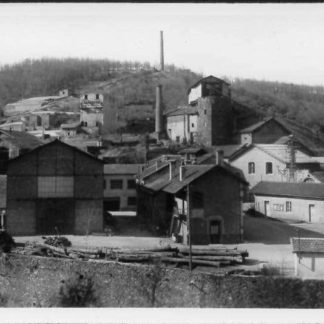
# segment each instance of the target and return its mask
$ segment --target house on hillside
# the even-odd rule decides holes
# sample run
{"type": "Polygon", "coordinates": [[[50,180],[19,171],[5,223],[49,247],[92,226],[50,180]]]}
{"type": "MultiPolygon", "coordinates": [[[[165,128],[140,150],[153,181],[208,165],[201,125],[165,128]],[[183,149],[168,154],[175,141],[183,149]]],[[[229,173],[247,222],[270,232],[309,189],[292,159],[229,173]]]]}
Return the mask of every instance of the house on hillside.
{"type": "Polygon", "coordinates": [[[296,221],[300,221],[312,223],[320,223],[324,222],[324,183],[295,183],[273,182],[260,182],[252,189],[255,199],[255,210],[260,213],[273,218],[290,219],[296,221]]]}
{"type": "Polygon", "coordinates": [[[65,137],[74,137],[76,136],[78,131],[80,130],[81,126],[80,122],[74,122],[76,123],[62,124],[61,123],[62,136],[65,137]]]}
{"type": "Polygon", "coordinates": [[[283,137],[291,134],[291,131],[285,127],[282,123],[280,123],[277,119],[270,117],[265,119],[239,131],[240,135],[240,144],[268,144],[276,142],[279,139],[283,137]]]}
{"type": "Polygon", "coordinates": [[[319,279],[323,280],[324,276],[324,238],[303,238],[295,237],[291,238],[291,242],[294,256],[295,270],[295,275],[303,279],[319,279]]]}
{"type": "Polygon", "coordinates": [[[169,157],[163,160],[158,160],[148,165],[138,176],[137,183],[137,213],[140,221],[145,222],[153,232],[159,235],[169,235],[177,238],[178,242],[188,243],[188,220],[190,217],[192,244],[199,244],[241,242],[243,235],[242,200],[247,183],[240,175],[239,171],[222,161],[218,161],[218,164],[198,165],[182,165],[181,159],[169,157]]]}
{"type": "Polygon", "coordinates": [[[209,76],[200,80],[190,87],[188,94],[188,105],[179,107],[174,110],[166,112],[165,116],[166,122],[166,132],[171,140],[180,143],[185,142],[202,144],[208,146],[230,144],[232,140],[234,128],[234,117],[231,102],[231,98],[230,87],[228,83],[213,76],[209,76]]]}
{"type": "Polygon", "coordinates": [[[13,235],[64,234],[78,234],[83,235],[93,232],[99,232],[103,230],[103,162],[88,154],[57,140],[51,142],[9,161],[7,175],[7,217],[6,222],[8,231],[13,235]]]}

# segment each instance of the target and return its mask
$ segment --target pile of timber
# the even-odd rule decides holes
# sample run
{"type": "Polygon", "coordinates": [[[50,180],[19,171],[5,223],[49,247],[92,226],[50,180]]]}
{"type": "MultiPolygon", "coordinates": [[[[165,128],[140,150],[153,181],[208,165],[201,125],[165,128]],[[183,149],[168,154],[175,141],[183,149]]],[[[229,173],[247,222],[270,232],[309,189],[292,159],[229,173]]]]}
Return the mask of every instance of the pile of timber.
{"type": "MultiPolygon", "coordinates": [[[[111,261],[133,263],[142,263],[151,264],[156,262],[160,262],[166,265],[171,264],[176,267],[183,265],[189,265],[190,259],[190,252],[188,247],[180,247],[180,248],[168,246],[163,248],[147,249],[116,249],[100,248],[84,249],[72,247],[59,248],[43,243],[35,243],[27,245],[22,249],[16,252],[24,254],[71,259],[77,259],[87,261],[99,261],[97,262],[111,261]]],[[[228,249],[220,247],[216,248],[192,248],[191,258],[193,267],[198,266],[220,267],[238,264],[243,264],[248,256],[248,252],[235,249],[228,249]]]]}

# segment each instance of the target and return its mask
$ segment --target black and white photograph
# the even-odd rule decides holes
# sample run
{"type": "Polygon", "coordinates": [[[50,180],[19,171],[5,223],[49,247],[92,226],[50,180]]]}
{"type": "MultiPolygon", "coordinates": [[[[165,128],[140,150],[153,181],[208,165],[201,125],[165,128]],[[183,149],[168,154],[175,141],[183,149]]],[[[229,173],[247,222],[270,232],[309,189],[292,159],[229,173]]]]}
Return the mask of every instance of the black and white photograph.
{"type": "MultiPolygon", "coordinates": [[[[324,3],[92,3],[0,3],[0,307],[29,309],[52,308],[141,310],[178,309],[183,310],[206,309],[295,310],[324,309],[324,3]]],[[[143,323],[156,320],[154,316],[141,319],[143,323]]]]}

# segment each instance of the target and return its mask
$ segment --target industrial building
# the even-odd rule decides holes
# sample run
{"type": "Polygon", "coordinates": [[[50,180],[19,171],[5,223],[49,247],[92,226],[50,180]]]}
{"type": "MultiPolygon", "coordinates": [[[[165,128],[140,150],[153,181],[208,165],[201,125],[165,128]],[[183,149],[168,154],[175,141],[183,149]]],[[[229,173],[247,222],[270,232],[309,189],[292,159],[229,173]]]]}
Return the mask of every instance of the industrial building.
{"type": "Polygon", "coordinates": [[[93,232],[99,232],[103,230],[103,162],[88,154],[57,140],[51,142],[9,161],[7,175],[7,217],[6,222],[8,231],[13,235],[60,234],[78,234],[83,235],[93,232]]]}
{"type": "Polygon", "coordinates": [[[158,235],[169,235],[175,237],[178,242],[188,243],[188,221],[190,217],[192,244],[227,243],[239,243],[243,237],[243,225],[242,202],[247,183],[241,176],[241,172],[227,164],[219,158],[216,164],[207,164],[201,165],[189,164],[183,165],[181,158],[171,156],[158,159],[142,170],[137,179],[138,198],[137,212],[140,221],[146,223],[152,232],[158,235]]]}

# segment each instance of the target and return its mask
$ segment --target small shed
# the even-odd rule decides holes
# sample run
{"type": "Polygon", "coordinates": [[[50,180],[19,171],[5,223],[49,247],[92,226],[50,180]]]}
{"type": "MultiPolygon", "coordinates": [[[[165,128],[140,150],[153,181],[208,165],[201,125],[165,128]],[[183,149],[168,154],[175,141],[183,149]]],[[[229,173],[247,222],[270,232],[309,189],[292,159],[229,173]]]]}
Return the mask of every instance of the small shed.
{"type": "Polygon", "coordinates": [[[324,238],[291,238],[291,242],[293,250],[295,263],[295,275],[304,279],[324,279],[324,238]]]}

